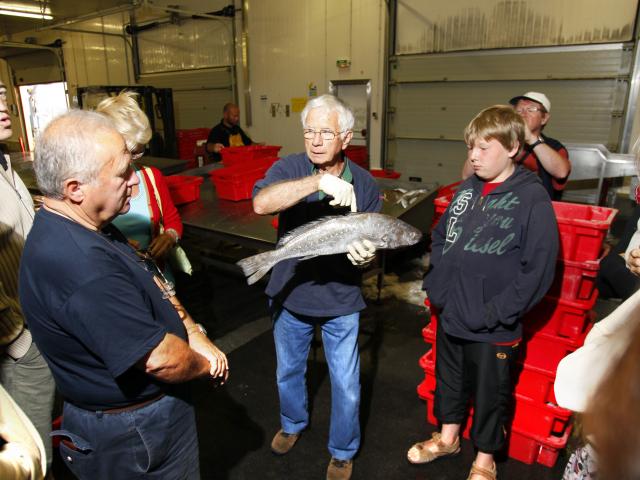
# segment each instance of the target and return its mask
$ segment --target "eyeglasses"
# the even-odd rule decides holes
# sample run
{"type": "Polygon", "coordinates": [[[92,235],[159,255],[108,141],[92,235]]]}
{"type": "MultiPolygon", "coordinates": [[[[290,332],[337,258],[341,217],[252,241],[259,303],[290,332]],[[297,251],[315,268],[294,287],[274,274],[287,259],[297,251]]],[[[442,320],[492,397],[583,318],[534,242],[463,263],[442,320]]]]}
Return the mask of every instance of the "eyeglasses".
{"type": "Polygon", "coordinates": [[[529,106],[527,107],[515,109],[516,113],[520,114],[521,115],[526,112],[528,113],[532,113],[539,112],[543,113],[546,111],[542,108],[533,106],[529,106]]]}
{"type": "Polygon", "coordinates": [[[305,139],[312,140],[315,138],[316,134],[320,134],[321,138],[326,141],[331,141],[339,134],[343,133],[343,131],[334,132],[333,130],[327,129],[313,130],[315,129],[303,129],[303,136],[305,139]]]}

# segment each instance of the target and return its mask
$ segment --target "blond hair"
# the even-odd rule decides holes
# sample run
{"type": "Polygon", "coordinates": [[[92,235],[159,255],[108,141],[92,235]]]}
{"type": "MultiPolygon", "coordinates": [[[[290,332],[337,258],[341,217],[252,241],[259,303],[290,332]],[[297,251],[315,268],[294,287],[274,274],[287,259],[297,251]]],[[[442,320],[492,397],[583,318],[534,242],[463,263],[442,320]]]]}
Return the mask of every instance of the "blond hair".
{"type": "Polygon", "coordinates": [[[483,110],[473,118],[464,131],[464,139],[467,145],[474,145],[476,141],[494,139],[501,143],[505,149],[510,150],[517,146],[521,147],[524,145],[525,129],[525,125],[523,120],[510,105],[494,105],[483,110]]]}
{"type": "Polygon", "coordinates": [[[138,93],[130,91],[123,91],[115,97],[109,97],[100,102],[96,111],[108,117],[113,123],[115,128],[123,137],[128,150],[132,152],[136,151],[139,147],[147,144],[153,135],[147,115],[143,112],[139,106],[136,98],[138,93]]]}

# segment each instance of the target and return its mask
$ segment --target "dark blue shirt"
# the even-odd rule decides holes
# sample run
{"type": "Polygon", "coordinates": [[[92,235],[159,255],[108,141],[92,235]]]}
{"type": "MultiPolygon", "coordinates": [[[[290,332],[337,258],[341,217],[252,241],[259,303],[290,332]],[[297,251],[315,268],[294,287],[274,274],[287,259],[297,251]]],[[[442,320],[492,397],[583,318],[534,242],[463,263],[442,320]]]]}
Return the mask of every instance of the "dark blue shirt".
{"type": "Polygon", "coordinates": [[[43,208],[38,212],[24,248],[20,272],[20,300],[31,332],[51,370],[59,390],[66,400],[82,408],[96,410],[124,406],[159,395],[167,386],[133,366],[161,342],[167,332],[186,339],[184,326],[172,305],[162,295],[153,278],[119,231],[109,224],[102,232],[95,232],[43,208]]]}
{"type": "Polygon", "coordinates": [[[471,341],[491,343],[512,342],[522,337],[521,320],[524,314],[542,299],[553,282],[559,245],[558,229],[551,201],[540,180],[534,173],[519,165],[510,177],[486,196],[481,195],[485,183],[474,174],[459,186],[454,198],[432,233],[431,269],[425,278],[423,285],[432,304],[438,308],[441,324],[446,334],[471,341]]]}
{"type": "MultiPolygon", "coordinates": [[[[282,261],[274,266],[266,291],[267,295],[277,303],[295,313],[318,317],[347,315],[363,309],[365,305],[361,292],[361,271],[350,263],[345,253],[323,256],[307,260],[291,259],[282,261]]],[[[314,220],[327,216],[347,214],[350,208],[336,208],[328,204],[331,198],[317,192],[279,214],[278,231],[278,240],[291,230],[314,220]]],[[[314,173],[314,165],[304,152],[288,156],[276,162],[267,173],[264,179],[257,182],[253,192],[254,196],[263,188],[273,183],[306,177],[314,173]]],[[[379,189],[374,179],[368,171],[349,161],[345,160],[355,192],[358,212],[380,212],[382,205],[382,201],[379,189]]]]}

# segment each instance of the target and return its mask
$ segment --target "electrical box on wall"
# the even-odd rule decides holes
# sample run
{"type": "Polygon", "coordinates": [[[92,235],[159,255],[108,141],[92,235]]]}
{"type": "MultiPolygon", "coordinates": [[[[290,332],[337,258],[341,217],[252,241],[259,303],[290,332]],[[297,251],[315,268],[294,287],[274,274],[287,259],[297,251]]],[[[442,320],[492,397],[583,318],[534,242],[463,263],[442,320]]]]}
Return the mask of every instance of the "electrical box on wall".
{"type": "Polygon", "coordinates": [[[351,60],[347,59],[337,59],[336,62],[336,66],[340,69],[345,69],[350,67],[351,65],[351,60]]]}

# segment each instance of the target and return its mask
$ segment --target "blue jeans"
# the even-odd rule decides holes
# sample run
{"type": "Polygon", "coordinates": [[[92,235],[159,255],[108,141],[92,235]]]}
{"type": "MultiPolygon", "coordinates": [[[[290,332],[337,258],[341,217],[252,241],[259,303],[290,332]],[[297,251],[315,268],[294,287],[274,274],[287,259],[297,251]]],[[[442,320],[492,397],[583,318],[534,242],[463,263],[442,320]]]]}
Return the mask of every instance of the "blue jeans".
{"type": "Polygon", "coordinates": [[[332,393],[330,431],[328,448],[332,456],[341,460],[350,460],[356,453],[360,444],[359,408],[360,400],[359,357],[358,346],[359,312],[353,314],[331,318],[297,315],[283,308],[275,319],[274,326],[274,335],[277,358],[277,383],[279,392],[281,424],[283,431],[291,434],[300,432],[307,427],[309,419],[306,380],[307,361],[315,325],[319,324],[321,328],[323,345],[330,375],[332,393]]]}
{"type": "Polygon", "coordinates": [[[200,478],[197,434],[193,407],[182,399],[167,395],[156,401],[139,409],[114,414],[85,410],[68,403],[64,405],[62,429],[53,433],[72,443],[72,448],[64,443],[60,443],[60,453],[65,463],[75,476],[82,480],[104,480],[149,479],[196,480],[200,478]]]}

